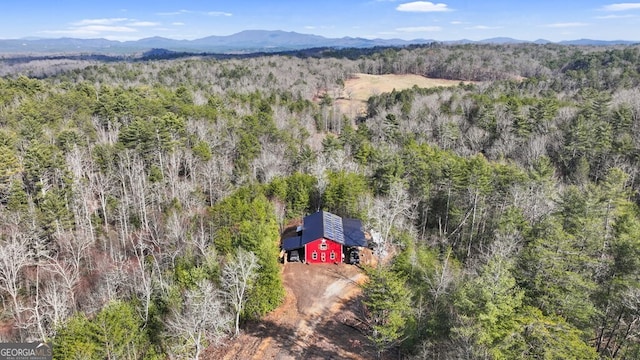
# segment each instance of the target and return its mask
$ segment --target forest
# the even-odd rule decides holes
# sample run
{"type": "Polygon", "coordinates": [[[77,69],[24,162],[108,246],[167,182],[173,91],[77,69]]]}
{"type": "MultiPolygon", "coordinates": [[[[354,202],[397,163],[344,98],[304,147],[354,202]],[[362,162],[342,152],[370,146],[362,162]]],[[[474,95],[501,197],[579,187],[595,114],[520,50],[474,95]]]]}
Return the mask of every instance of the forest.
{"type": "Polygon", "coordinates": [[[281,304],[285,296],[278,260],[280,233],[290,222],[321,209],[359,219],[381,235],[374,249],[384,261],[368,269],[362,300],[368,338],[380,357],[411,359],[636,359],[640,357],[640,46],[591,47],[529,44],[505,45],[431,45],[403,48],[330,50],[317,56],[269,55],[240,59],[218,59],[202,56],[163,60],[101,62],[97,60],[39,61],[15,65],[0,63],[0,341],[51,341],[55,358],[198,359],[205,349],[233,339],[249,321],[257,321],[281,304]],[[459,86],[407,89],[371,95],[358,116],[345,115],[337,105],[346,82],[356,74],[412,74],[460,81],[459,86]]]}

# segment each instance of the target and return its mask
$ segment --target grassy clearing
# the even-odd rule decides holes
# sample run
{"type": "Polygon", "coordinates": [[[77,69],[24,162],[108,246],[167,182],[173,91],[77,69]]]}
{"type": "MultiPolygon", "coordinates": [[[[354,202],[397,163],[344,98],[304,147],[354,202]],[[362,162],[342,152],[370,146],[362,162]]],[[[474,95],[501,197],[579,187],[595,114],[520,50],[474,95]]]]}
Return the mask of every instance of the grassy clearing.
{"type": "Polygon", "coordinates": [[[423,88],[427,88],[443,86],[456,86],[462,82],[457,80],[435,79],[428,78],[418,75],[392,75],[394,74],[384,75],[355,74],[355,78],[347,80],[345,84],[345,97],[348,99],[351,94],[351,99],[365,101],[372,95],[383,93],[390,92],[394,89],[398,91],[416,86],[423,88]]]}
{"type": "Polygon", "coordinates": [[[394,89],[398,91],[410,88],[416,85],[422,88],[427,88],[445,86],[457,86],[462,81],[456,80],[434,79],[412,74],[400,75],[391,74],[385,75],[374,75],[358,73],[352,78],[346,81],[344,89],[336,103],[342,112],[348,115],[355,116],[363,113],[366,108],[366,102],[370,96],[383,93],[390,92],[394,89]]]}

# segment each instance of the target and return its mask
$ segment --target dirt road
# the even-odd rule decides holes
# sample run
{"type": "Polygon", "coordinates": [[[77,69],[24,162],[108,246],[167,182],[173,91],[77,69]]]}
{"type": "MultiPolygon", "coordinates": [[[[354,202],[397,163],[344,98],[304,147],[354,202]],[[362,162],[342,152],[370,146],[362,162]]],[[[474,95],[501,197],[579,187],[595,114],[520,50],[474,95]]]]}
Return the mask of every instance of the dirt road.
{"type": "Polygon", "coordinates": [[[248,324],[240,338],[229,340],[228,346],[207,351],[204,358],[233,360],[238,359],[275,359],[279,360],[302,359],[348,359],[361,360],[373,358],[374,354],[363,334],[354,327],[357,323],[358,303],[357,298],[361,292],[359,285],[365,278],[360,269],[350,265],[309,265],[298,263],[284,264],[283,278],[287,294],[284,304],[260,322],[248,324]]]}

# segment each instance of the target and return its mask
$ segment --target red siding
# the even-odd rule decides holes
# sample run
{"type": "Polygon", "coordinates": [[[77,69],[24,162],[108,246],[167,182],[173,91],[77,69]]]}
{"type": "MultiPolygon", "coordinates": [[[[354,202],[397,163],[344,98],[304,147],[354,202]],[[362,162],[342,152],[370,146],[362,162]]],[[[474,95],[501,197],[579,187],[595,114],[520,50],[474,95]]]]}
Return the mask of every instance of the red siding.
{"type": "Polygon", "coordinates": [[[305,259],[307,263],[329,263],[342,262],[342,245],[333,241],[321,238],[305,244],[305,259]]]}

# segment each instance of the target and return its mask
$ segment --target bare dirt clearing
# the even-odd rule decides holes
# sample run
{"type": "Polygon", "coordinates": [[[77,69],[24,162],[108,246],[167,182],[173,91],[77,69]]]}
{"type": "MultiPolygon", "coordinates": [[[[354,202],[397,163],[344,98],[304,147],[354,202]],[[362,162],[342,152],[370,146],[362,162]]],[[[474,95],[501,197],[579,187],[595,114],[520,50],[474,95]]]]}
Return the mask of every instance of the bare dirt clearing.
{"type": "Polygon", "coordinates": [[[360,283],[366,279],[359,267],[344,264],[316,265],[308,265],[300,263],[286,263],[283,270],[283,279],[287,295],[284,304],[259,322],[247,324],[242,335],[235,339],[229,340],[227,346],[208,350],[203,359],[276,359],[280,360],[297,359],[350,359],[359,360],[369,359],[375,356],[373,349],[368,346],[365,336],[357,328],[357,298],[361,292],[360,283]]]}
{"type": "Polygon", "coordinates": [[[399,91],[417,86],[423,88],[458,86],[462,81],[457,80],[437,79],[427,78],[423,76],[410,74],[402,75],[389,74],[387,75],[375,75],[358,73],[352,78],[347,80],[343,90],[336,101],[336,103],[343,113],[352,116],[357,116],[363,113],[366,109],[366,101],[373,95],[390,92],[394,90],[399,91]]]}

